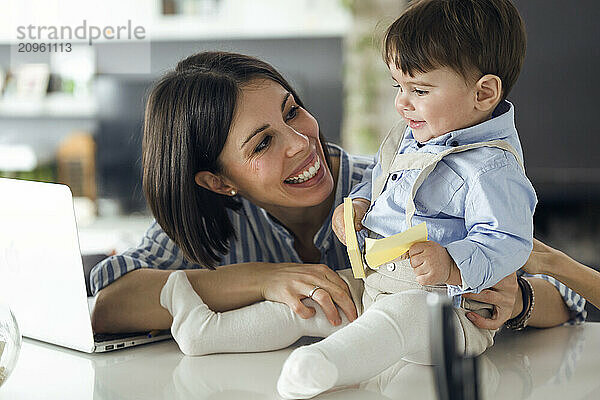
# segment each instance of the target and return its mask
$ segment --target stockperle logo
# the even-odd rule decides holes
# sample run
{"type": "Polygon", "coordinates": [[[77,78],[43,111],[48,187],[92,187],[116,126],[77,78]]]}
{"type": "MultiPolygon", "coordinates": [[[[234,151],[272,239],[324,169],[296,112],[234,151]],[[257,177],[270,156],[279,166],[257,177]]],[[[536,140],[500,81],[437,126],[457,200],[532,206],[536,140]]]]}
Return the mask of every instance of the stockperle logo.
{"type": "Polygon", "coordinates": [[[127,24],[114,26],[110,25],[101,26],[88,24],[88,21],[84,19],[81,25],[74,26],[34,25],[21,25],[16,28],[18,40],[45,41],[63,41],[86,40],[90,46],[98,39],[113,40],[144,40],[146,37],[146,29],[140,25],[134,25],[132,20],[127,20],[127,24]]]}

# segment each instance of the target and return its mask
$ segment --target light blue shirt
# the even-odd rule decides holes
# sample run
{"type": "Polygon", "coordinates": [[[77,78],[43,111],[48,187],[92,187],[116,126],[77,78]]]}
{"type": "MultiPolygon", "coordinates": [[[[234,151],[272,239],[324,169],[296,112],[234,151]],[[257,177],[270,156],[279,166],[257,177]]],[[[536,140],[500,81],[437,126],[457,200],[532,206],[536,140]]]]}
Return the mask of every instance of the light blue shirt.
{"type": "MultiPolygon", "coordinates": [[[[537,201],[534,189],[515,157],[510,153],[498,148],[483,147],[463,152],[451,154],[443,158],[418,190],[415,197],[416,212],[412,221],[413,226],[423,222],[427,224],[429,239],[438,243],[446,248],[460,270],[463,282],[462,287],[449,286],[449,295],[471,292],[479,292],[496,284],[503,278],[523,266],[531,252],[533,237],[533,215],[537,201]]],[[[399,153],[439,153],[452,147],[495,140],[504,140],[514,147],[522,160],[522,149],[514,123],[514,106],[505,100],[496,109],[491,119],[472,127],[450,132],[421,144],[415,140],[409,127],[399,148],[399,153]]],[[[407,200],[419,170],[404,170],[390,173],[382,193],[371,205],[363,220],[363,225],[376,234],[387,237],[406,230],[407,226],[405,219],[407,200]]],[[[365,174],[363,181],[352,190],[351,198],[361,197],[372,200],[372,184],[382,172],[382,166],[376,163],[370,176],[365,174]]]]}

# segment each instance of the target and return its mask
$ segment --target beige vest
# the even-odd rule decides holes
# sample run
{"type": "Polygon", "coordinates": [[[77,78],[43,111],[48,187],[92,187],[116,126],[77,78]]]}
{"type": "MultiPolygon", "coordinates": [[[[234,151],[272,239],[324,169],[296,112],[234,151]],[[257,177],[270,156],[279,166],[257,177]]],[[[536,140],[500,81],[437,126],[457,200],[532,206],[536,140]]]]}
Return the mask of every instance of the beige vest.
{"type": "Polygon", "coordinates": [[[379,154],[379,162],[382,168],[382,173],[373,183],[372,189],[371,204],[380,196],[388,179],[390,172],[402,170],[421,170],[413,184],[406,208],[406,216],[407,228],[412,227],[412,218],[416,210],[414,200],[416,193],[422,184],[443,158],[450,154],[466,151],[482,147],[496,147],[513,154],[519,164],[524,172],[524,166],[517,151],[506,141],[498,140],[471,144],[454,147],[437,154],[429,153],[419,153],[397,154],[398,149],[406,130],[406,125],[401,121],[388,133],[383,142],[379,154]]]}

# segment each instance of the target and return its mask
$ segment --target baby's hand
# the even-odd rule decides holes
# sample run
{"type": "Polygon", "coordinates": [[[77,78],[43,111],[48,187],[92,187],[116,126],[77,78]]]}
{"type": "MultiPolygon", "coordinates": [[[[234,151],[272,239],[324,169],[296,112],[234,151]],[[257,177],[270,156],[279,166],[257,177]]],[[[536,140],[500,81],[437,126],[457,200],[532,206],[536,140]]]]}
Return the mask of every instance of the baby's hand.
{"type": "MultiPolygon", "coordinates": [[[[332,218],[332,228],[341,243],[346,244],[345,228],[344,221],[344,205],[342,202],[334,211],[332,218]]],[[[361,222],[370,205],[368,200],[362,198],[352,199],[354,211],[354,222],[355,230],[359,231],[363,229],[361,222]]]]}
{"type": "Polygon", "coordinates": [[[456,265],[446,249],[438,243],[430,241],[413,244],[409,250],[410,261],[415,273],[417,282],[422,285],[432,285],[448,283],[449,284],[460,284],[460,282],[454,282],[457,273],[460,278],[460,273],[456,265]]]}

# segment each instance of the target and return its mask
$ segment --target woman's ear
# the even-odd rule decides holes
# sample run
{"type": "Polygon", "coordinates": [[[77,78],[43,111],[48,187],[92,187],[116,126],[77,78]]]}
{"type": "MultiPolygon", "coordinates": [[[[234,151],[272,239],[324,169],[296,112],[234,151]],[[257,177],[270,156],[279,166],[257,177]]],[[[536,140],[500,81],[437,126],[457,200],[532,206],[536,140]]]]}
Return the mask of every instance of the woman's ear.
{"type": "Polygon", "coordinates": [[[196,173],[194,177],[196,184],[206,189],[222,195],[233,196],[237,194],[237,191],[230,185],[225,182],[223,178],[208,171],[201,171],[196,173]]]}
{"type": "Polygon", "coordinates": [[[476,86],[476,93],[475,106],[479,111],[490,112],[496,107],[502,97],[502,81],[498,76],[491,74],[486,74],[477,81],[476,86]]]}

